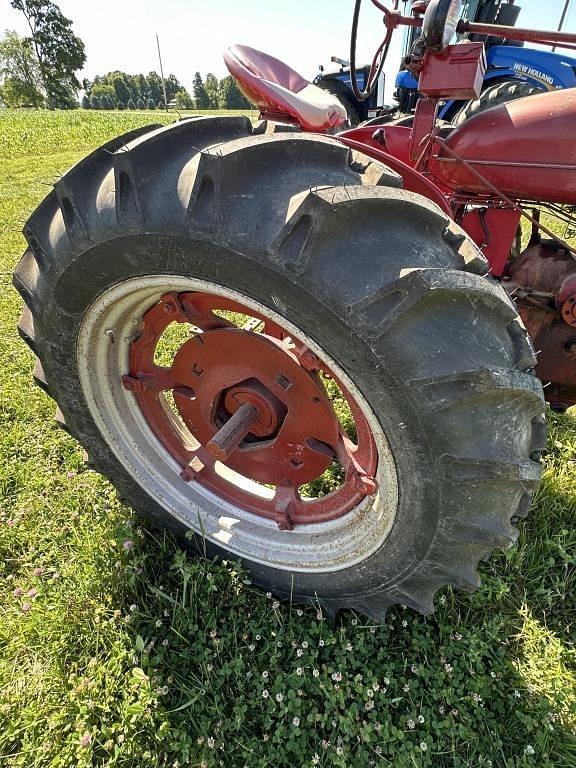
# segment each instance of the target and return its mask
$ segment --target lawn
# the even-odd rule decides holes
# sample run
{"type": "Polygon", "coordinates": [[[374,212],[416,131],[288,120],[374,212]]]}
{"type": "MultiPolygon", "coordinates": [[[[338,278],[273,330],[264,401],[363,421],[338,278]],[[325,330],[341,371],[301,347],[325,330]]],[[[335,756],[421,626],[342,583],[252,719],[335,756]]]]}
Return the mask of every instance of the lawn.
{"type": "Polygon", "coordinates": [[[446,589],[438,595],[435,617],[424,618],[401,607],[391,610],[384,625],[376,625],[350,613],[338,618],[335,628],[316,610],[282,605],[255,590],[237,565],[189,559],[173,541],[146,530],[132,511],[118,503],[111,484],[84,466],[81,448],[53,422],[54,404],[32,381],[33,358],[15,331],[22,301],[11,286],[11,273],[24,246],[20,227],[60,173],[90,150],[117,134],[146,123],[174,119],[161,113],[61,113],[0,111],[0,575],[0,765],[12,768],[220,766],[257,768],[291,766],[512,768],[518,766],[575,768],[576,756],[576,414],[549,415],[549,443],[543,483],[528,521],[521,523],[518,546],[482,564],[483,587],[473,596],[446,589]]]}

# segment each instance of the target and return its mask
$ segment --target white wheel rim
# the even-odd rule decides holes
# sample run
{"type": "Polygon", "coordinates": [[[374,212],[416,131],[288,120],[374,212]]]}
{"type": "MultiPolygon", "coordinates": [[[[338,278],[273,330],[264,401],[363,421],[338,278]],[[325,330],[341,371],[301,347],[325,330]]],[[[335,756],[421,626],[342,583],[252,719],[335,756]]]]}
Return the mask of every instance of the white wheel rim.
{"type": "MultiPolygon", "coordinates": [[[[392,454],[381,427],[361,393],[339,365],[302,331],[279,314],[239,293],[205,281],[167,275],[155,275],[129,279],[112,287],[97,298],[87,311],[81,325],[78,342],[78,364],[81,386],[90,413],[101,435],[130,476],[168,513],[187,527],[235,555],[276,569],[314,573],[342,570],[365,560],[382,546],[393,524],[398,504],[398,481],[392,454]],[[123,389],[121,376],[128,372],[130,344],[146,311],[165,294],[171,292],[200,291],[212,293],[239,302],[276,322],[302,341],[328,365],[355,400],[369,424],[378,449],[377,494],[365,498],[355,508],[338,519],[327,522],[297,526],[291,531],[280,531],[275,522],[242,509],[219,497],[196,481],[186,482],[180,478],[181,467],[152,432],[133,394],[123,389]]],[[[283,303],[273,295],[272,302],[280,308],[283,303]]]]}

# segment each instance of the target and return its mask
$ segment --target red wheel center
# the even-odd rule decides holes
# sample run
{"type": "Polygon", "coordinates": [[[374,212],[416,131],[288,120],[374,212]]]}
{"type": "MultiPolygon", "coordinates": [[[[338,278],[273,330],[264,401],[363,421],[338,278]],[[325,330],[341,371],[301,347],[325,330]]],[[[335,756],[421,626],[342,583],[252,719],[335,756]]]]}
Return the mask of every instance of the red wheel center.
{"type": "Polygon", "coordinates": [[[273,320],[236,301],[205,292],[167,293],[143,315],[140,335],[130,344],[130,372],[123,376],[123,387],[134,394],[145,420],[161,444],[182,467],[180,477],[187,482],[199,483],[221,498],[248,511],[276,521],[281,529],[336,519],[353,509],[365,496],[376,492],[377,452],[371,430],[360,408],[325,364],[304,344],[294,339],[273,320]],[[180,346],[168,368],[154,362],[162,335],[172,323],[190,324],[193,336],[180,346]],[[301,488],[321,477],[335,459],[341,466],[341,484],[315,498],[301,497],[301,488]],[[322,371],[339,391],[342,402],[348,403],[357,442],[353,442],[339,421],[321,378],[322,371]],[[244,326],[239,327],[221,313],[232,313],[244,326]],[[166,396],[171,391],[173,402],[166,396]]]}
{"type": "Polygon", "coordinates": [[[203,444],[207,444],[232,415],[246,402],[258,410],[258,418],[236,450],[228,457],[227,464],[231,469],[264,484],[280,485],[309,483],[323,473],[335,455],[329,447],[337,443],[339,426],[333,408],[317,375],[305,370],[281,342],[237,328],[207,331],[182,345],[175,358],[171,369],[182,386],[174,391],[174,399],[181,417],[192,434],[203,444]]]}

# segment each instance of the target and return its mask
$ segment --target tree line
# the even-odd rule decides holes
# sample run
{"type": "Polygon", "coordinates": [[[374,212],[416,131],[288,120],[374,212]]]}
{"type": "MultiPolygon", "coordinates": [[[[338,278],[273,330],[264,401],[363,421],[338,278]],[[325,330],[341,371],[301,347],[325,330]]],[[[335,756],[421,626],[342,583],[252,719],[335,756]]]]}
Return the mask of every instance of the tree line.
{"type": "MultiPolygon", "coordinates": [[[[140,74],[133,75],[119,71],[114,71],[101,76],[97,76],[91,81],[86,78],[83,82],[85,94],[82,100],[82,107],[88,109],[164,109],[164,93],[161,77],[157,72],[151,71],[148,75],[140,74]]],[[[167,103],[174,103],[179,106],[191,102],[190,96],[175,75],[171,74],[165,79],[166,97],[167,103]]]]}
{"type": "MultiPolygon", "coordinates": [[[[10,107],[28,106],[67,109],[79,107],[77,95],[81,87],[84,91],[81,106],[87,109],[159,109],[165,106],[162,81],[157,72],[133,75],[116,70],[80,83],[77,74],[86,62],[84,43],[72,31],[72,22],[64,16],[53,0],[10,0],[12,7],[22,12],[31,34],[25,37],[8,30],[0,41],[0,103],[10,107]]],[[[219,80],[209,72],[204,81],[200,73],[196,71],[193,82],[193,98],[172,73],[165,79],[166,101],[177,109],[246,109],[252,107],[230,75],[219,80]]]]}

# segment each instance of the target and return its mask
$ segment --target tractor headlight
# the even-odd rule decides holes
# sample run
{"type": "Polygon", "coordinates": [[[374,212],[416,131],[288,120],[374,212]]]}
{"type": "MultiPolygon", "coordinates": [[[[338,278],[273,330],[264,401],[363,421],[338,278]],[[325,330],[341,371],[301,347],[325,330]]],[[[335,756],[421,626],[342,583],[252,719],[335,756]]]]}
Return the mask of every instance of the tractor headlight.
{"type": "Polygon", "coordinates": [[[422,35],[427,48],[436,51],[441,51],[447,47],[455,33],[458,22],[460,18],[462,7],[462,0],[431,0],[426,11],[423,22],[423,31],[422,35]]]}

